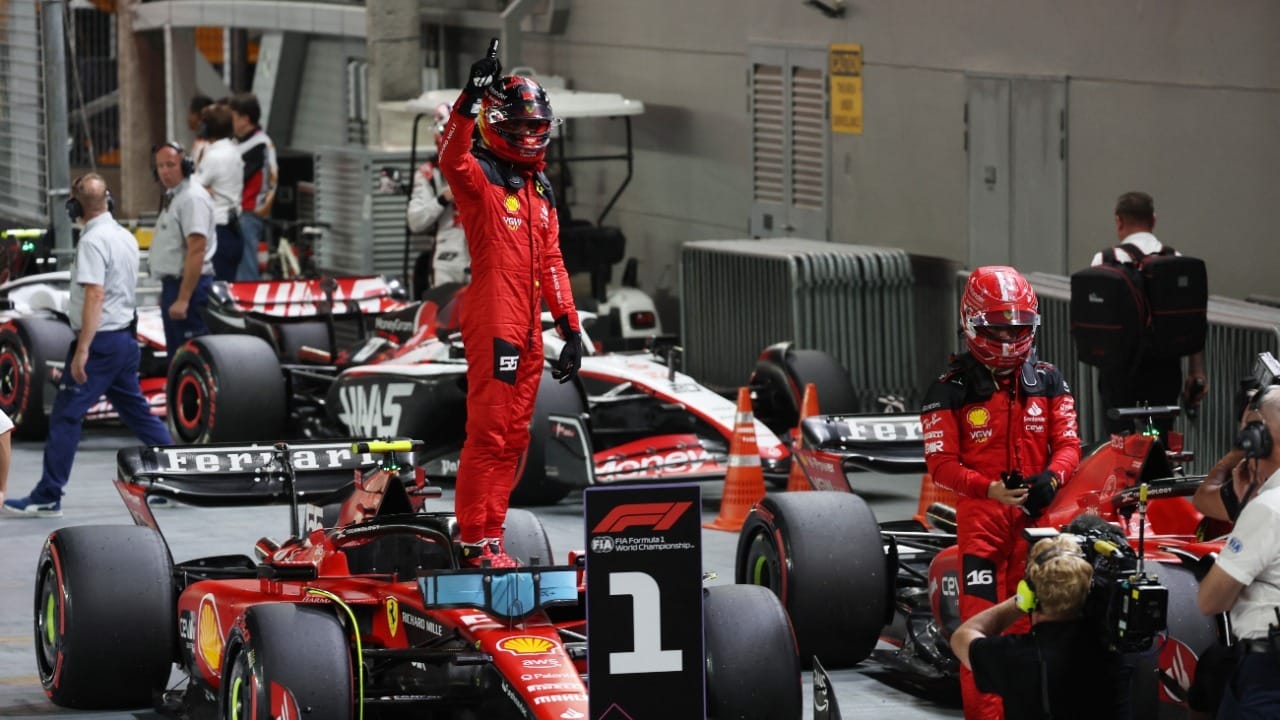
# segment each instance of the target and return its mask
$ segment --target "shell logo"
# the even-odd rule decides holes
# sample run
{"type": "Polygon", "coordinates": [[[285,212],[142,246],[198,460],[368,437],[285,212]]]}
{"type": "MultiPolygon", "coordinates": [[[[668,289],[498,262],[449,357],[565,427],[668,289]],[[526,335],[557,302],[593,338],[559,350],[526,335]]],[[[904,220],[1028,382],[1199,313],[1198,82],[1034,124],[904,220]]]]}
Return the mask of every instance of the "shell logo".
{"type": "Polygon", "coordinates": [[[216,676],[221,673],[221,664],[224,640],[222,636],[221,627],[212,593],[202,597],[198,615],[197,634],[197,645],[202,658],[212,673],[216,676]]]}
{"type": "Polygon", "coordinates": [[[385,600],[385,608],[386,618],[390,636],[394,638],[398,630],[400,615],[399,605],[398,600],[394,597],[387,597],[385,600]]]}
{"type": "Polygon", "coordinates": [[[970,426],[975,427],[984,427],[990,422],[990,415],[989,411],[981,407],[976,407],[969,410],[966,415],[966,419],[970,426]]]}
{"type": "Polygon", "coordinates": [[[511,213],[519,212],[520,208],[520,203],[516,195],[507,195],[504,201],[504,206],[507,211],[511,213]]]}
{"type": "Polygon", "coordinates": [[[530,636],[515,636],[501,640],[497,645],[499,649],[514,655],[531,655],[546,654],[555,651],[556,644],[550,640],[542,637],[530,636]]]}

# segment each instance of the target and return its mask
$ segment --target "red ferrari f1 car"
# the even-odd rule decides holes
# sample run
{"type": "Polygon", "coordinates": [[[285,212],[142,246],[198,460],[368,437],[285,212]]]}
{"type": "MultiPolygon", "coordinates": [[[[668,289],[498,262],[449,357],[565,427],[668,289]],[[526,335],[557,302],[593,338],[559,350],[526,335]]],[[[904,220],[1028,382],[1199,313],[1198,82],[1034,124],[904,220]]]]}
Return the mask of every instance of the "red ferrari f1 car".
{"type": "MultiPolygon", "coordinates": [[[[817,657],[827,668],[853,665],[871,656],[879,641],[887,641],[895,649],[874,652],[881,663],[928,685],[955,679],[959,668],[948,641],[959,622],[959,557],[955,533],[954,497],[923,476],[920,511],[913,520],[880,523],[856,492],[859,471],[924,473],[923,449],[919,416],[823,415],[803,421],[803,438],[794,452],[816,492],[768,496],[752,509],[739,536],[735,573],[737,582],[768,586],[779,595],[792,618],[802,658],[817,657]]],[[[1201,542],[1202,517],[1188,501],[1202,478],[1184,476],[1179,465],[1187,456],[1167,449],[1151,434],[1116,435],[1091,451],[1036,524],[1060,529],[1082,515],[1095,515],[1120,538],[1114,556],[1105,561],[1117,576],[1129,577],[1141,551],[1148,570],[1168,592],[1165,630],[1147,647],[1129,657],[1135,666],[1135,717],[1181,717],[1199,654],[1215,642],[1226,617],[1206,618],[1196,608],[1197,579],[1205,558],[1219,551],[1221,542],[1201,542]]],[[[1135,409],[1133,416],[1177,412],[1175,407],[1135,409]]]]}
{"type": "MultiPolygon", "coordinates": [[[[513,509],[506,520],[506,548],[525,565],[515,569],[459,569],[456,522],[451,512],[431,512],[422,506],[440,492],[425,483],[413,460],[422,445],[399,441],[387,443],[318,443],[131,448],[120,451],[117,487],[137,526],[83,526],[60,529],[49,535],[38,562],[35,602],[35,648],[42,686],[54,704],[77,708],[138,708],[156,705],[173,714],[237,719],[401,717],[574,719],[588,716],[583,570],[572,553],[569,565],[551,566],[552,551],[542,525],[529,513],[513,509]],[[255,557],[230,554],[175,563],[145,499],[156,494],[199,506],[290,505],[290,533],[283,543],[264,537],[254,545],[255,557]],[[181,687],[165,691],[175,662],[187,680],[181,687]]],[[[709,717],[784,720],[801,717],[799,666],[786,616],[775,596],[760,588],[717,586],[704,589],[706,687],[709,717]],[[718,610],[734,601],[735,616],[718,610]],[[736,667],[731,678],[718,669],[736,667]],[[750,659],[732,657],[750,650],[750,659]],[[753,642],[739,640],[749,630],[753,642]]]]}

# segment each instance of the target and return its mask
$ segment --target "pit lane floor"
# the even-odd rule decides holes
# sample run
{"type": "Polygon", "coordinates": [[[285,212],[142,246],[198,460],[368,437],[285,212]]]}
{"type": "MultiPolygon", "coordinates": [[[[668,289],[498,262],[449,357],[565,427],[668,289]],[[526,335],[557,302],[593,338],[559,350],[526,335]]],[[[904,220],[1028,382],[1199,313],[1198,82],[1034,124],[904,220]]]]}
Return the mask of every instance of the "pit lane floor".
{"type": "MultiPolygon", "coordinates": [[[[116,449],[135,443],[127,431],[91,427],[85,433],[63,504],[63,518],[33,519],[0,517],[0,717],[21,718],[68,717],[152,720],[162,716],[150,711],[116,712],[67,711],[46,700],[36,674],[32,635],[32,613],[35,565],[43,542],[49,531],[66,526],[86,524],[127,524],[131,521],[110,479],[114,476],[116,449]]],[[[287,535],[287,510],[283,507],[237,510],[178,507],[157,511],[157,517],[176,560],[225,553],[249,554],[253,542],[265,532],[278,538],[287,535]]],[[[889,684],[893,678],[872,660],[854,669],[830,672],[841,711],[845,717],[893,717],[897,720],[963,717],[960,710],[898,690],[889,684]]],[[[918,480],[910,476],[868,476],[859,484],[881,521],[908,518],[914,511],[918,480]]],[[[546,527],[557,559],[584,543],[580,492],[552,507],[535,510],[546,527]]],[[[24,496],[40,477],[43,445],[15,441],[8,486],[10,498],[24,496]]],[[[704,571],[719,573],[713,584],[731,583],[737,534],[704,530],[704,571]]],[[[721,487],[719,482],[702,483],[704,520],[713,520],[719,508],[721,487]]],[[[811,718],[811,677],[804,677],[805,719],[811,718]]],[[[446,510],[452,507],[452,490],[446,487],[445,496],[433,505],[446,510]]]]}

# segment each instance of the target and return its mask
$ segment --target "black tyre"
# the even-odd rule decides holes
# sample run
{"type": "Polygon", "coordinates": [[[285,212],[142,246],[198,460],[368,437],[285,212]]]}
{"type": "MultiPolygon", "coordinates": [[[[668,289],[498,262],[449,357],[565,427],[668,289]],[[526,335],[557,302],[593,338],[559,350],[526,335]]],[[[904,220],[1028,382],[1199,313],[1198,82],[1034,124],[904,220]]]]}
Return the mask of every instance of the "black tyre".
{"type": "MultiPolygon", "coordinates": [[[[1185,645],[1186,649],[1198,655],[1218,641],[1215,618],[1207,617],[1200,613],[1196,603],[1199,585],[1190,569],[1179,564],[1147,564],[1148,572],[1154,571],[1160,581],[1169,591],[1167,611],[1168,634],[1171,642],[1175,640],[1185,645]]],[[[1127,654],[1126,659],[1133,663],[1131,696],[1134,718],[1157,718],[1161,720],[1180,720],[1187,717],[1185,708],[1177,704],[1160,700],[1160,684],[1164,685],[1170,695],[1181,695],[1181,683],[1192,679],[1186,676],[1185,669],[1177,664],[1164,668],[1160,667],[1158,652],[1127,654]]]]}
{"type": "Polygon", "coordinates": [[[310,720],[350,720],[354,717],[355,677],[347,632],[334,614],[335,608],[286,603],[272,603],[250,607],[237,622],[227,641],[219,699],[219,717],[231,720],[269,720],[280,717],[304,717],[310,720]],[[277,686],[286,690],[273,696],[272,689],[277,686]]]}
{"type": "Polygon", "coordinates": [[[504,527],[504,548],[508,554],[527,566],[546,566],[554,564],[552,550],[546,530],[538,518],[531,512],[514,508],[508,510],[504,527]]]}
{"type": "Polygon", "coordinates": [[[805,385],[814,383],[818,391],[820,411],[825,414],[854,413],[860,411],[857,396],[848,372],[835,358],[823,351],[793,349],[789,342],[768,347],[761,355],[748,383],[754,392],[753,414],[780,436],[797,427],[805,385]]]}
{"type": "Polygon", "coordinates": [[[274,326],[277,336],[280,362],[298,363],[298,352],[304,346],[327,352],[332,352],[330,345],[328,329],[326,323],[322,321],[299,323],[282,323],[274,326]]]}
{"type": "Polygon", "coordinates": [[[531,429],[531,440],[525,461],[524,471],[511,495],[510,503],[517,506],[532,506],[553,504],[564,498],[572,489],[570,485],[560,482],[547,468],[547,445],[550,440],[550,425],[548,419],[550,415],[578,415],[585,412],[585,404],[576,382],[562,384],[551,378],[549,370],[544,370],[535,404],[531,429]]]}
{"type": "Polygon", "coordinates": [[[871,510],[860,497],[841,492],[813,492],[768,496],[750,511],[740,532],[735,563],[735,582],[766,586],[780,597],[792,621],[802,663],[808,666],[815,655],[827,669],[852,666],[870,655],[887,620],[892,584],[877,523],[871,510]]]}
{"type": "Polygon", "coordinates": [[[284,380],[274,351],[269,344],[259,338],[246,335],[219,335],[194,338],[180,346],[171,360],[167,384],[168,412],[175,439],[180,444],[224,442],[275,438],[284,428],[287,410],[284,380]]]}
{"type": "Polygon", "coordinates": [[[48,374],[48,360],[64,361],[75,335],[67,324],[57,320],[42,318],[16,318],[0,326],[0,409],[6,413],[15,424],[15,436],[24,439],[42,439],[47,436],[48,420],[44,407],[48,374]]]}
{"type": "Polygon", "coordinates": [[[62,707],[85,709],[123,709],[152,707],[153,693],[165,690],[176,649],[176,599],[170,554],[160,534],[147,526],[74,526],[53,532],[46,541],[38,563],[35,596],[35,650],[41,684],[52,701],[62,707]]]}
{"type": "Polygon", "coordinates": [[[705,588],[703,605],[706,658],[706,681],[708,717],[721,720],[799,720],[802,716],[801,669],[790,624],[786,613],[777,597],[763,587],[747,585],[727,585],[705,588]]]}

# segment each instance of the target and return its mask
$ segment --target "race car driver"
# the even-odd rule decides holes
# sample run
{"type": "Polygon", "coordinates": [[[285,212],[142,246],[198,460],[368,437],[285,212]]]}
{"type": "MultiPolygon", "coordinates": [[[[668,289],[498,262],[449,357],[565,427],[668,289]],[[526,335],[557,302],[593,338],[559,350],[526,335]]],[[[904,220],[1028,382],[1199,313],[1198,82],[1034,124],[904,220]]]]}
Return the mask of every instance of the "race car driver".
{"type": "Polygon", "coordinates": [[[475,566],[486,561],[498,568],[515,564],[502,548],[503,527],[510,495],[530,439],[530,424],[543,366],[541,312],[544,299],[566,344],[551,374],[563,383],[574,378],[581,364],[580,326],[559,246],[557,212],[551,186],[543,172],[545,152],[555,119],[544,89],[531,78],[501,76],[495,40],[487,57],[477,61],[446,125],[439,160],[467,234],[472,260],[472,283],[460,308],[460,325],[468,359],[466,435],[457,476],[455,500],[464,564],[475,566]]]}
{"type": "MultiPolygon", "coordinates": [[[[921,410],[927,466],[934,483],[957,494],[958,547],[961,555],[960,614],[965,621],[1012,594],[1024,572],[1028,548],[1021,531],[1040,514],[1075,470],[1081,457],[1073,396],[1057,368],[1034,358],[1033,343],[1040,320],[1037,297],[1027,280],[1011,266],[978,267],[969,277],[961,300],[960,321],[968,352],[952,358],[951,365],[928,390],[921,410]]],[[[960,669],[965,716],[968,720],[1002,718],[1000,696],[978,693],[971,670],[960,669]]],[[[1012,632],[1023,632],[1028,628],[1015,626],[1012,632]]]]}

